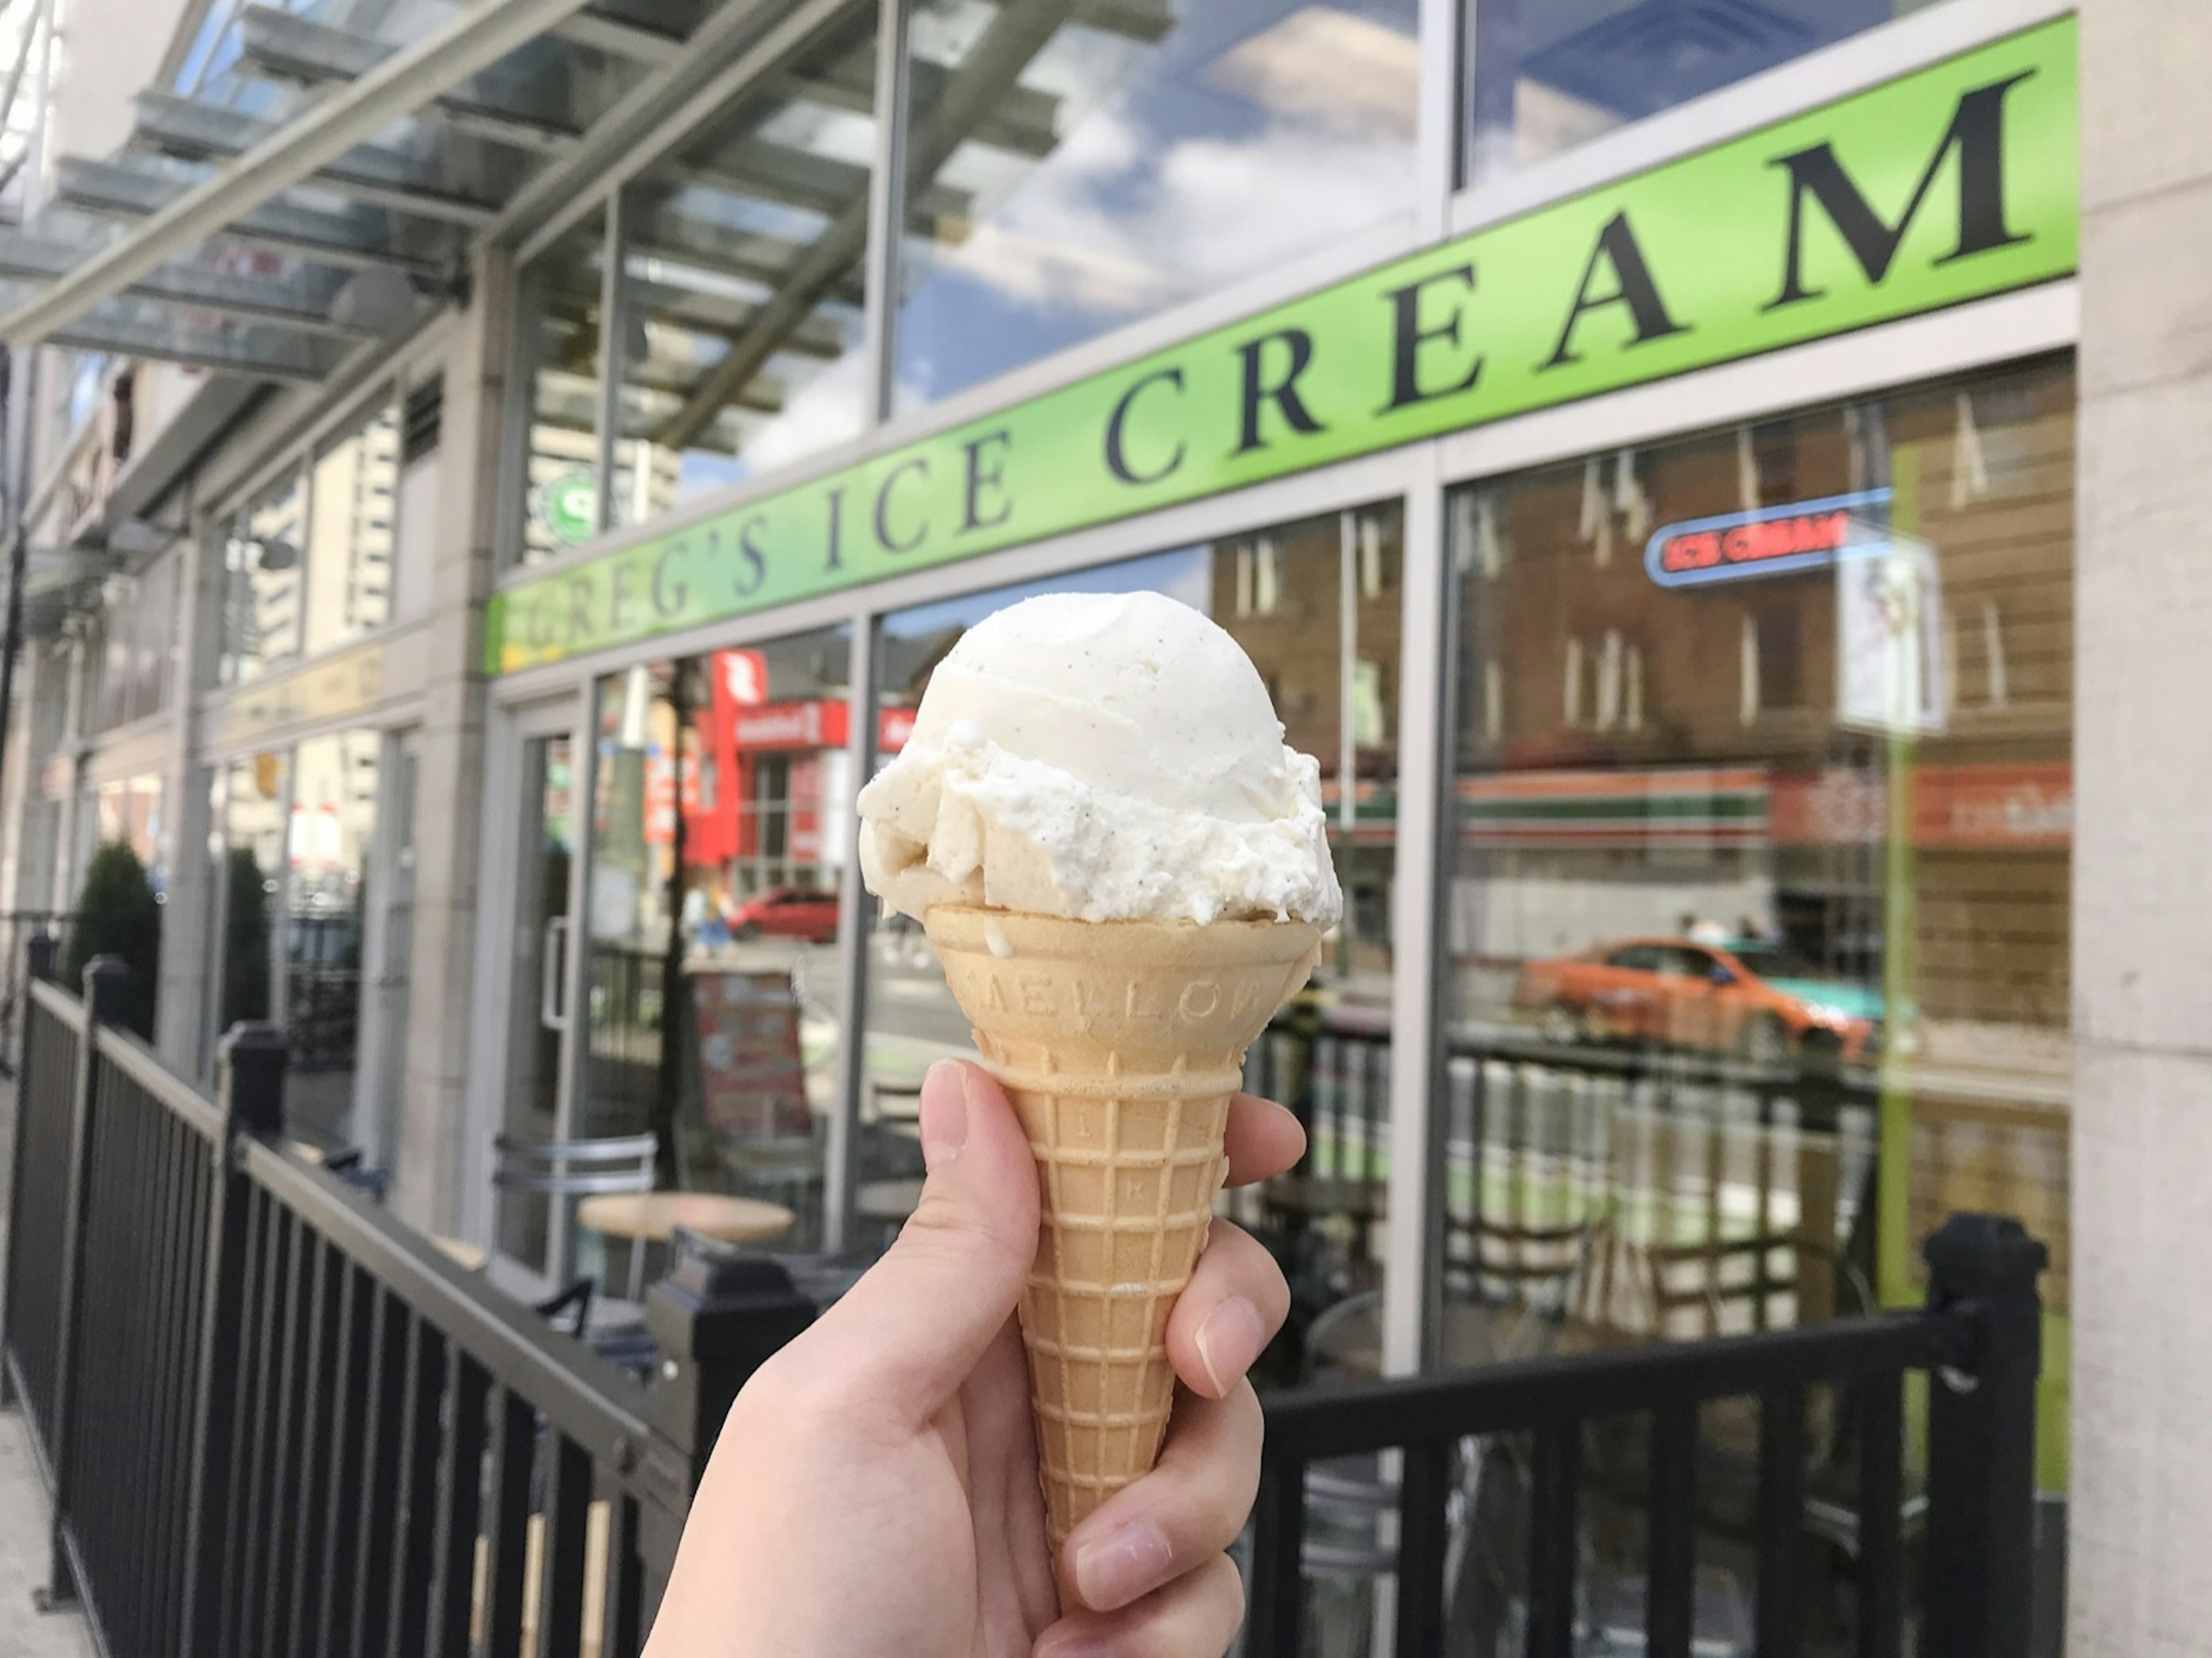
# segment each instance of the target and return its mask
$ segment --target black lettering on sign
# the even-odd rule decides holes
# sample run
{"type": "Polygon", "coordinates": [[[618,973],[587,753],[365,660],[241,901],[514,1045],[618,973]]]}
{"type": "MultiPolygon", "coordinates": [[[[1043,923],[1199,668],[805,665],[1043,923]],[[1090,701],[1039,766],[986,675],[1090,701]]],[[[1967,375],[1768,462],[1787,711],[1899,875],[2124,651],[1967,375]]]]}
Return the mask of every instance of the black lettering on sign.
{"type": "Polygon", "coordinates": [[[842,537],[844,486],[840,485],[827,491],[829,515],[828,531],[828,553],[825,568],[833,571],[842,568],[842,537]]]}
{"type": "Polygon", "coordinates": [[[1110,471],[1123,483],[1145,484],[1158,482],[1177,471],[1184,459],[1187,446],[1179,439],[1163,462],[1141,473],[1130,463],[1126,448],[1126,424],[1130,411],[1139,393],[1155,384],[1165,384],[1180,394],[1184,387],[1184,374],[1181,367],[1170,367],[1147,374],[1131,384],[1117,402],[1108,423],[1105,437],[1105,459],[1110,471]]]}
{"type": "Polygon", "coordinates": [[[1003,428],[972,439],[963,446],[966,458],[963,516],[961,527],[963,534],[1005,524],[1013,512],[1013,504],[1006,493],[1004,470],[1012,435],[1003,428]],[[981,499],[987,490],[998,493],[997,512],[986,517],[981,499]],[[997,446],[996,452],[986,459],[986,446],[997,446]]]}
{"type": "Polygon", "coordinates": [[[1424,390],[1419,370],[1423,346],[1439,342],[1458,346],[1464,306],[1455,302],[1442,324],[1425,328],[1420,320],[1422,295],[1433,285],[1451,282],[1468,294],[1473,294],[1477,282],[1473,264],[1469,263],[1434,272],[1388,294],[1393,310],[1393,390],[1385,413],[1417,403],[1465,392],[1477,385],[1484,365],[1483,355],[1476,352],[1462,376],[1452,384],[1424,390]]]}
{"type": "Polygon", "coordinates": [[[593,599],[592,586],[589,576],[572,577],[568,584],[568,640],[573,644],[579,645],[592,636],[592,611],[593,599]]]}
{"type": "Polygon", "coordinates": [[[747,598],[758,591],[765,580],[765,555],[756,539],[767,523],[764,514],[757,513],[744,522],[738,531],[741,563],[732,580],[739,598],[747,598]]]}
{"type": "Polygon", "coordinates": [[[1822,210],[1871,283],[1885,280],[1901,244],[1928,197],[1947,156],[1955,149],[1958,156],[1959,237],[1954,250],[1933,261],[1939,265],[2033,239],[2008,228],[2003,196],[2003,103],[2008,91],[2036,73],[2032,69],[1964,94],[1894,227],[1885,222],[1846,172],[1829,143],[1771,160],[1790,174],[1790,203],[1782,291],[1764,310],[1773,309],[1823,295],[1826,289],[1807,286],[1803,272],[1804,204],[1809,197],[1822,210]]]}
{"type": "Polygon", "coordinates": [[[927,517],[918,522],[911,534],[902,540],[893,537],[890,525],[890,511],[893,489],[902,477],[911,473],[926,484],[930,466],[926,457],[916,455],[899,464],[885,475],[878,490],[872,514],[877,541],[888,553],[902,554],[919,547],[928,535],[927,517]]]}
{"type": "Polygon", "coordinates": [[[631,624],[630,604],[635,596],[631,590],[631,579],[634,572],[625,562],[617,559],[610,570],[609,629],[617,632],[626,630],[631,624]]]}
{"type": "Polygon", "coordinates": [[[1600,230],[1555,350],[1540,367],[1548,369],[1581,360],[1571,346],[1577,323],[1586,313],[1619,304],[1627,305],[1637,333],[1631,346],[1685,331],[1687,325],[1677,323],[1668,315],[1625,210],[1615,214],[1600,230]],[[1602,262],[1613,273],[1613,285],[1610,292],[1592,293],[1592,285],[1602,262]]]}
{"type": "MultiPolygon", "coordinates": [[[[688,585],[683,574],[690,556],[690,544],[679,537],[666,544],[653,567],[651,592],[655,615],[664,621],[678,616],[688,598],[688,585]]],[[[717,532],[710,529],[707,533],[710,559],[718,542],[717,532]]]]}
{"type": "Polygon", "coordinates": [[[1240,437],[1236,452],[1243,453],[1265,446],[1260,433],[1261,404],[1272,402],[1286,425],[1300,434],[1312,434],[1325,429],[1307,409],[1297,390],[1297,381],[1313,361],[1314,345],[1311,336],[1302,329],[1288,328],[1259,337],[1236,348],[1243,362],[1240,437]],[[1271,385],[1267,377],[1268,346],[1279,343],[1287,349],[1287,363],[1271,385]]]}

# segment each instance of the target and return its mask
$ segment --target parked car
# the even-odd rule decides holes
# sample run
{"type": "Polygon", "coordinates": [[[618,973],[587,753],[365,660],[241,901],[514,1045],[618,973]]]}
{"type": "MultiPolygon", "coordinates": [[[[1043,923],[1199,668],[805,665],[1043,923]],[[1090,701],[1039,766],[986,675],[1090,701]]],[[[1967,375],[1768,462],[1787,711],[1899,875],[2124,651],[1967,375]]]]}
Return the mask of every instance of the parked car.
{"type": "Polygon", "coordinates": [[[1870,1060],[1878,1053],[1883,1006],[1878,991],[1821,976],[1819,969],[1778,946],[1751,939],[1708,944],[1676,937],[1610,942],[1578,956],[1533,962],[1523,969],[1516,986],[1514,1006],[1550,1040],[1563,1042],[1632,1041],[1734,1054],[1758,1063],[1777,1063],[1794,1055],[1813,1064],[1870,1060]]]}
{"type": "Polygon", "coordinates": [[[792,937],[818,944],[833,942],[837,932],[839,899],[834,892],[795,887],[780,887],[765,890],[734,906],[726,918],[732,934],[739,940],[764,936],[792,937]]]}

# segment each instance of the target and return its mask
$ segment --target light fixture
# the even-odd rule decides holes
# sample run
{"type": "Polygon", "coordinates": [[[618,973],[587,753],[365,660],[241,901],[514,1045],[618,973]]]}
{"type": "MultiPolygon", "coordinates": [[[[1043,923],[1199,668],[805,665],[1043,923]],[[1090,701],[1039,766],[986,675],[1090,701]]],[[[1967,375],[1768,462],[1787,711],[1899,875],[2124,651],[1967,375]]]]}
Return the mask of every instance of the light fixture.
{"type": "Polygon", "coordinates": [[[256,568],[264,573],[279,573],[297,568],[300,561],[299,550],[295,545],[279,537],[256,543],[256,568]]]}

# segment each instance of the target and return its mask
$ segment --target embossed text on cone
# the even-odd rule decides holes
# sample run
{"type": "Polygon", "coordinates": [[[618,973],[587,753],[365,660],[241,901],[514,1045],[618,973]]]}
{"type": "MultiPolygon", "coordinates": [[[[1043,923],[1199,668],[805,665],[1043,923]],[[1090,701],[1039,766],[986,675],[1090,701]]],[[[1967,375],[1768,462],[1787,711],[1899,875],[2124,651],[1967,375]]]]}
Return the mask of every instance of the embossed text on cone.
{"type": "Polygon", "coordinates": [[[1083,1516],[1156,1463],[1175,1383],[1164,1345],[1166,1320],[1202,1248],[1224,1171],[1224,1133],[1247,1048],[1283,1002],[1302,987],[1317,959],[1319,930],[1308,923],[1226,921],[1209,925],[1092,922],[939,904],[923,918],[985,1063],[1005,1085],[1023,1121],[1039,1163],[1042,1222],[1036,1263],[1021,1308],[1051,1541],[1055,1551],[1083,1516]]]}

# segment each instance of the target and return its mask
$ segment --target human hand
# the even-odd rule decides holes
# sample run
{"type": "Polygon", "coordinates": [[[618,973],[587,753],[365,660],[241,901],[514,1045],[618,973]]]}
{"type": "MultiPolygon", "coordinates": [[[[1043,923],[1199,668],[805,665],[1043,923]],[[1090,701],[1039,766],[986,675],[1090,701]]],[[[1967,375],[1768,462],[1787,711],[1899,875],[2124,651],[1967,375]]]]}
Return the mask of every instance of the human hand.
{"type": "MultiPolygon", "coordinates": [[[[1262,1246],[1220,1219],[1167,1326],[1166,1346],[1181,1384],[1158,1466],[1079,1524],[1055,1562],[1048,1552],[1024,1350],[1013,1312],[1033,1263],[1039,1224],[1036,1165],[1016,1114],[994,1078],[975,1064],[945,1061],[931,1069],[921,1091],[919,1123],[928,1174],[921,1205],[889,1253],[811,1328],[757,1371],[732,1408],[693,1505],[646,1658],[1219,1658],[1242,1621],[1243,1586],[1225,1552],[1241,1529],[1258,1485],[1262,1412],[1244,1374],[1286,1315],[1288,1286],[1262,1246]]],[[[1279,1105],[1239,1096],[1227,1120],[1228,1183],[1245,1184],[1287,1169],[1303,1151],[1304,1131],[1279,1105]]]]}

